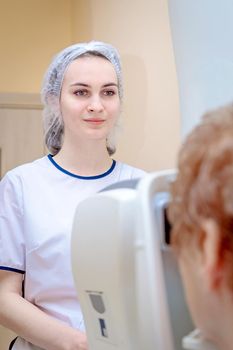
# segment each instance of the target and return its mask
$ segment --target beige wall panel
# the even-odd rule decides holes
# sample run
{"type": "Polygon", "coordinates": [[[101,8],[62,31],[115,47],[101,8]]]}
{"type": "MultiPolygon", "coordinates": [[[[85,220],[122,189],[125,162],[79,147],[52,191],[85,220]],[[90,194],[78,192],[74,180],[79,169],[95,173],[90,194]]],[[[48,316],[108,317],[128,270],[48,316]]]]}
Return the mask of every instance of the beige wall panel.
{"type": "Polygon", "coordinates": [[[9,349],[9,345],[11,342],[16,336],[14,333],[9,330],[4,328],[5,327],[0,326],[0,349],[3,350],[7,350],[9,349]]]}
{"type": "Polygon", "coordinates": [[[58,51],[71,43],[71,4],[70,0],[0,0],[0,40],[1,44],[0,67],[0,92],[39,92],[44,72],[53,55],[58,51]]]}
{"type": "MultiPolygon", "coordinates": [[[[6,171],[16,166],[42,156],[44,152],[42,126],[41,107],[38,95],[14,94],[0,94],[0,138],[1,160],[1,175],[4,175],[6,171]]],[[[15,338],[14,333],[0,326],[0,350],[8,350],[10,342],[15,338]]]]}
{"type": "MultiPolygon", "coordinates": [[[[18,165],[28,162],[40,157],[44,154],[43,136],[42,117],[42,112],[40,104],[33,103],[31,96],[23,95],[0,95],[0,137],[1,159],[1,176],[3,176],[8,170],[13,168],[18,165]]],[[[34,101],[39,99],[39,97],[33,97],[34,101]]]]}
{"type": "Polygon", "coordinates": [[[171,38],[167,2],[163,0],[130,0],[126,1],[104,0],[73,0],[76,23],[73,16],[73,40],[79,41],[95,39],[109,42],[116,46],[121,53],[125,85],[125,97],[123,118],[124,132],[120,140],[118,149],[115,158],[122,160],[150,171],[174,167],[176,156],[180,141],[180,130],[179,107],[177,80],[171,38]]]}

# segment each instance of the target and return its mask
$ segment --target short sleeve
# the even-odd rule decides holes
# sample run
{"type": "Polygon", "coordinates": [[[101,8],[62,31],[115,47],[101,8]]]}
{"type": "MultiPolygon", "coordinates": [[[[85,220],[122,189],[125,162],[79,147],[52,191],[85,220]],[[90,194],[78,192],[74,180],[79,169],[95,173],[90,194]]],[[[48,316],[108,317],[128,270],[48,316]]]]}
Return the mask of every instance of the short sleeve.
{"type": "Polygon", "coordinates": [[[22,193],[22,187],[19,177],[11,172],[9,172],[0,182],[0,269],[23,273],[25,272],[25,247],[23,227],[23,216],[22,193]]]}

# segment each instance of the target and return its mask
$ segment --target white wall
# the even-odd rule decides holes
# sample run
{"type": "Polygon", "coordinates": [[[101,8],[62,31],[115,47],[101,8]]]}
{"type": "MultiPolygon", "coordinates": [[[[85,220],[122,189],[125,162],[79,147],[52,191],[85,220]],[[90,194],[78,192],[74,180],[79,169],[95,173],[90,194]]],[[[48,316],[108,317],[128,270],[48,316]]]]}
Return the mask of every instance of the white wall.
{"type": "Polygon", "coordinates": [[[182,135],[184,135],[197,123],[200,117],[206,110],[211,109],[223,104],[233,101],[233,0],[168,0],[172,35],[179,83],[180,105],[182,124],[182,135]]]}

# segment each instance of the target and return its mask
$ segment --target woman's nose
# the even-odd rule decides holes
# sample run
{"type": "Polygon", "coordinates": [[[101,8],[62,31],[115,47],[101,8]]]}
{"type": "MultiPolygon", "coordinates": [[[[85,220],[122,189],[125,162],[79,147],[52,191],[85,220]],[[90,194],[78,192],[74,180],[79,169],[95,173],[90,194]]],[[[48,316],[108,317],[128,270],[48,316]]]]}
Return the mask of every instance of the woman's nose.
{"type": "Polygon", "coordinates": [[[89,112],[101,112],[103,109],[103,105],[100,97],[93,97],[89,102],[88,106],[87,108],[89,112]]]}

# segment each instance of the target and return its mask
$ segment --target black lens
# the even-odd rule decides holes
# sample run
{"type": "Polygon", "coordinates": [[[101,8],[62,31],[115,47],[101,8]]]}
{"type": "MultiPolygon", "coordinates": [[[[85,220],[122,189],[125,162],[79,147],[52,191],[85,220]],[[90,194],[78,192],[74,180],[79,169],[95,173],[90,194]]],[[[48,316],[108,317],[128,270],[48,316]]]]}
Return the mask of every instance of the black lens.
{"type": "Polygon", "coordinates": [[[168,219],[168,216],[167,211],[168,211],[167,207],[164,207],[164,222],[165,238],[165,243],[168,245],[170,245],[171,241],[171,225],[168,219]]]}

